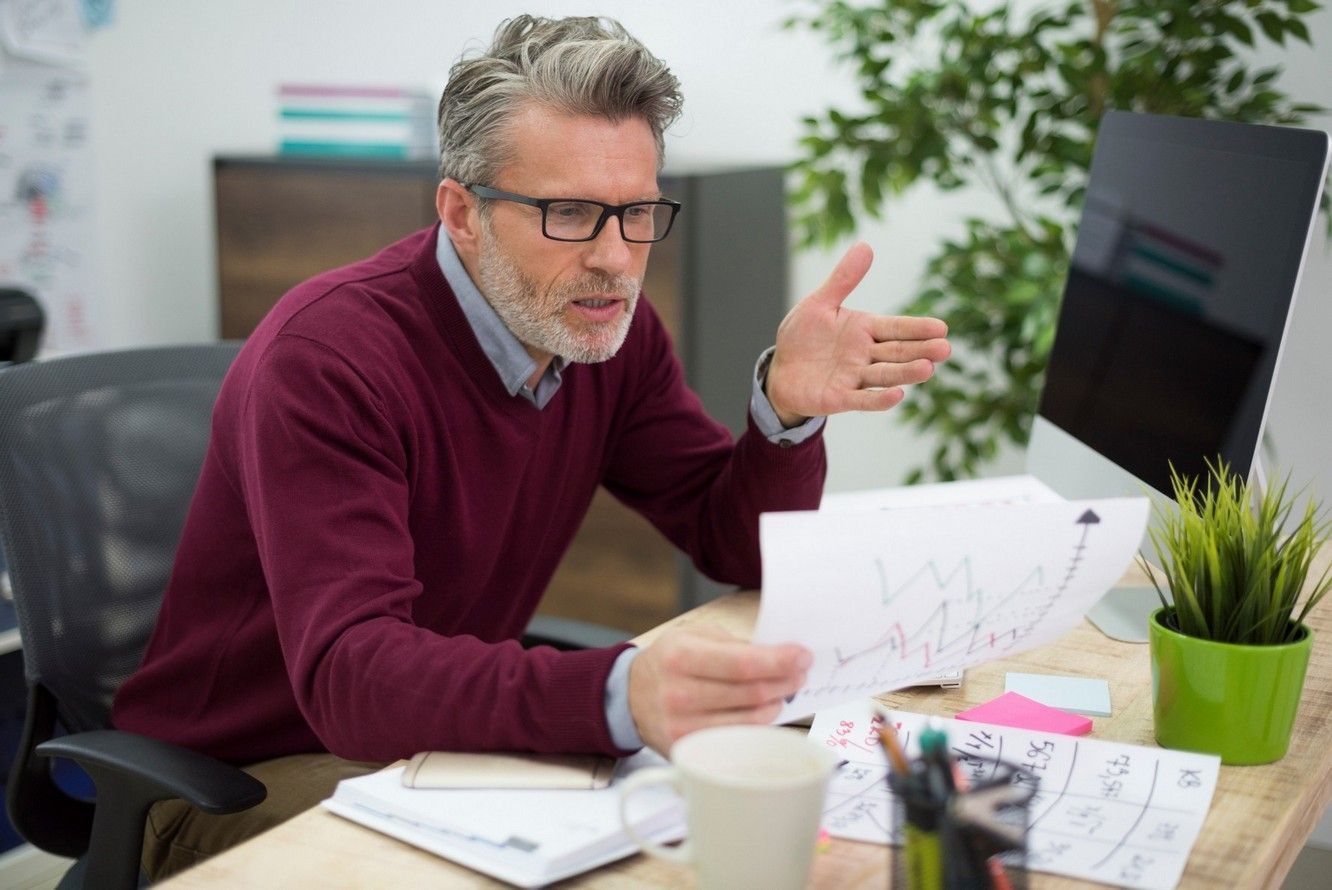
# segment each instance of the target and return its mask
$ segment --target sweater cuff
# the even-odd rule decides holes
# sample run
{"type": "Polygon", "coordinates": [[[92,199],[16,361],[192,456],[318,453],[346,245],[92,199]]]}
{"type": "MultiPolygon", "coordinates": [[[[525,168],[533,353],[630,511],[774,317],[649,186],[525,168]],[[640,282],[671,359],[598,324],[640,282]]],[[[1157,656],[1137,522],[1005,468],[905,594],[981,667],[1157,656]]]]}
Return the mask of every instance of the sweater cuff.
{"type": "MultiPolygon", "coordinates": [[[[546,753],[565,752],[600,753],[618,757],[633,753],[616,746],[609,731],[604,706],[606,684],[615,662],[623,651],[632,647],[628,642],[614,646],[561,652],[548,650],[549,659],[542,706],[550,718],[547,728],[548,736],[542,747],[546,753]]],[[[534,654],[546,648],[539,647],[528,651],[534,654]]]]}

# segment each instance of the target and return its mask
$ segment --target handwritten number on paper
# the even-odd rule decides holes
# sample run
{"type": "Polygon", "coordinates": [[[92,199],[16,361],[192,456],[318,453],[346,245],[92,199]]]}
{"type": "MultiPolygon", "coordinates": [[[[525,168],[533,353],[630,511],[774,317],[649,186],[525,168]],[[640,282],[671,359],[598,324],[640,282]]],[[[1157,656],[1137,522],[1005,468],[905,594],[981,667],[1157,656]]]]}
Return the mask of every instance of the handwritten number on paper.
{"type": "Polygon", "coordinates": [[[995,747],[994,734],[986,731],[977,731],[969,734],[967,741],[964,742],[964,746],[978,752],[984,749],[992,749],[995,747]]]}
{"type": "Polygon", "coordinates": [[[1055,751],[1055,742],[1048,740],[1044,740],[1040,742],[1033,741],[1028,744],[1028,751],[1026,756],[1028,760],[1035,760],[1048,761],[1052,758],[1055,751]]]}
{"type": "Polygon", "coordinates": [[[1106,819],[1101,810],[1100,805],[1089,805],[1071,808],[1067,812],[1069,823],[1073,827],[1082,829],[1089,837],[1102,827],[1106,819]]]}
{"type": "MultiPolygon", "coordinates": [[[[825,737],[825,745],[832,748],[844,748],[853,747],[868,752],[876,750],[880,745],[880,732],[883,726],[882,718],[876,715],[871,719],[868,729],[864,731],[862,738],[858,732],[856,722],[852,720],[841,720],[836,728],[825,737]]],[[[900,734],[902,724],[899,722],[895,725],[900,734]]]]}
{"type": "Polygon", "coordinates": [[[1174,840],[1176,834],[1180,827],[1179,823],[1169,822],[1163,822],[1157,824],[1148,836],[1149,840],[1170,842],[1174,840]]]}
{"type": "Polygon", "coordinates": [[[1134,854],[1129,861],[1121,870],[1120,879],[1124,881],[1136,881],[1141,880],[1144,874],[1155,861],[1153,857],[1143,854],[1134,854]]]}

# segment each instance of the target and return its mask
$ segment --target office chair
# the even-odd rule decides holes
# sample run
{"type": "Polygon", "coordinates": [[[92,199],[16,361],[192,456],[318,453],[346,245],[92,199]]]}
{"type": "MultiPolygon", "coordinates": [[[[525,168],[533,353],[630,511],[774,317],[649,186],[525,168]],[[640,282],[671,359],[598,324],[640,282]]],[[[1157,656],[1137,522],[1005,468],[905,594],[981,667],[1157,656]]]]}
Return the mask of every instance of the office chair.
{"type": "Polygon", "coordinates": [[[264,785],[238,769],[193,751],[108,727],[113,692],[137,667],[156,618],[208,438],[213,401],[240,344],[148,348],[72,356],[0,369],[0,546],[7,555],[22,643],[28,698],[25,724],[9,779],[6,804],[11,822],[22,837],[52,854],[81,859],[60,884],[64,887],[128,888],[136,886],[146,813],[155,801],[179,797],[208,813],[230,813],[253,806],[265,798],[264,785]],[[66,795],[51,777],[51,757],[75,760],[91,777],[97,789],[95,805],[66,795]],[[56,721],[71,734],[56,737],[56,721]]]}
{"type": "MultiPolygon", "coordinates": [[[[17,832],[36,846],[57,855],[82,858],[61,886],[108,888],[136,886],[146,811],[157,800],[179,797],[208,813],[232,813],[260,803],[266,792],[261,783],[237,769],[196,752],[108,727],[114,691],[137,667],[155,621],[208,439],[212,407],[223,376],[240,348],[238,342],[141,349],[66,357],[0,370],[0,546],[9,556],[29,693],[25,726],[9,781],[6,806],[17,832]],[[51,779],[49,757],[73,759],[91,775],[97,788],[96,806],[67,796],[51,779]],[[55,738],[56,721],[74,734],[55,738]]],[[[613,645],[629,634],[587,623],[547,617],[534,619],[523,643],[567,649],[613,645]]]]}

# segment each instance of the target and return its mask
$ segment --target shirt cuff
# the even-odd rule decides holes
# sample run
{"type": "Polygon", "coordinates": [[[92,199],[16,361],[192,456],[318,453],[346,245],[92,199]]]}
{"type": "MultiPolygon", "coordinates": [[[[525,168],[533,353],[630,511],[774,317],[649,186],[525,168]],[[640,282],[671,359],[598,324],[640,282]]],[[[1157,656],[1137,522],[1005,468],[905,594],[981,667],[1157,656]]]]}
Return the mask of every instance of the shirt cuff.
{"type": "Polygon", "coordinates": [[[613,743],[622,750],[635,750],[643,747],[644,743],[638,732],[629,708],[628,683],[630,665],[640,652],[636,646],[622,651],[613,664],[605,682],[604,705],[607,726],[613,743]]]}
{"type": "Polygon", "coordinates": [[[789,428],[783,426],[764,391],[764,386],[770,361],[776,346],[767,348],[760,356],[755,367],[750,404],[750,412],[757,428],[770,443],[786,447],[797,445],[812,437],[821,429],[826,421],[826,416],[811,417],[799,425],[789,428]]]}

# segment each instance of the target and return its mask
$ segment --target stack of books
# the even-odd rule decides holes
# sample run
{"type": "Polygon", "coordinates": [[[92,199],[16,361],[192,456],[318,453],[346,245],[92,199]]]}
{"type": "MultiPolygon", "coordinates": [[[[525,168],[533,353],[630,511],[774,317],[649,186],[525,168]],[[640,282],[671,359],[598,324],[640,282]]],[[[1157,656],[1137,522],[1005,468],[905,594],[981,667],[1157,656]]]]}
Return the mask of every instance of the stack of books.
{"type": "Polygon", "coordinates": [[[436,156],[435,100],[424,91],[387,87],[283,84],[278,87],[279,151],[283,154],[401,159],[424,159],[436,156]]]}

